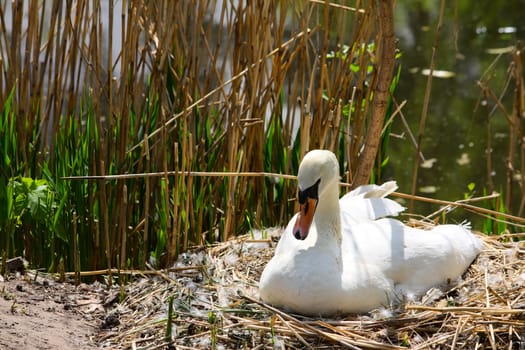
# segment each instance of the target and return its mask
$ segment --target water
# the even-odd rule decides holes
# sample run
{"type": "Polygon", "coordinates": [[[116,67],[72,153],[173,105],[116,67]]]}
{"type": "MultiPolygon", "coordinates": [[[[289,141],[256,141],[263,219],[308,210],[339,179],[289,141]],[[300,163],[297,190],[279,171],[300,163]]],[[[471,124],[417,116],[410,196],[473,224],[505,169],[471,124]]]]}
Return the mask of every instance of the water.
{"type": "MultiPolygon", "coordinates": [[[[505,189],[506,167],[509,138],[509,124],[504,114],[498,108],[490,117],[492,141],[491,154],[493,162],[492,173],[488,175],[487,164],[487,107],[478,80],[489,78],[489,87],[497,94],[501,93],[512,57],[510,52],[514,46],[524,48],[525,24],[522,19],[525,0],[506,2],[447,2],[446,10],[435,60],[435,69],[441,71],[443,78],[434,77],[422,147],[422,152],[429,167],[420,167],[416,194],[447,200],[462,199],[470,190],[467,184],[474,183],[474,195],[480,195],[494,183],[494,190],[501,191],[505,189]],[[493,63],[491,75],[484,75],[493,63]],[[458,6],[456,19],[453,7],[454,3],[458,6]]],[[[429,68],[439,12],[440,2],[423,2],[403,1],[396,4],[396,29],[399,40],[398,46],[403,54],[400,62],[402,66],[401,80],[396,93],[398,103],[407,100],[403,113],[413,133],[417,136],[428,75],[422,74],[423,69],[429,68]]],[[[391,139],[390,164],[387,175],[397,180],[401,192],[410,193],[414,163],[415,149],[408,137],[391,139]]],[[[518,181],[514,181],[513,205],[517,214],[522,195],[518,181]]],[[[427,214],[437,209],[436,205],[418,204],[413,211],[422,214],[427,214]]],[[[508,112],[512,112],[513,83],[502,102],[508,112]]],[[[457,220],[462,217],[470,218],[479,230],[480,220],[462,211],[457,214],[457,220]]],[[[393,133],[407,135],[399,119],[394,125],[393,133]]],[[[493,110],[494,102],[488,101],[488,109],[493,110]]]]}

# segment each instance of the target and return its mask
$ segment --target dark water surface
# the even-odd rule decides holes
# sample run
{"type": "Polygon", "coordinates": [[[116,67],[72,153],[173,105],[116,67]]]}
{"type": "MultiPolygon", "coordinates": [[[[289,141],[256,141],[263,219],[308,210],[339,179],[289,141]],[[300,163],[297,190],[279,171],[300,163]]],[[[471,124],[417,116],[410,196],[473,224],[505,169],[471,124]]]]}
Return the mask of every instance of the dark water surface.
{"type": "MultiPolygon", "coordinates": [[[[462,199],[469,191],[468,184],[473,182],[475,195],[482,195],[484,191],[490,188],[489,176],[496,191],[504,191],[509,138],[509,124],[504,114],[498,109],[488,118],[489,110],[493,110],[494,102],[484,100],[478,81],[483,79],[497,96],[501,93],[512,58],[512,47],[525,48],[525,0],[504,2],[482,1],[448,1],[435,57],[435,68],[443,78],[434,76],[422,146],[422,153],[427,162],[419,170],[416,194],[447,200],[462,199]],[[487,164],[487,122],[490,118],[492,172],[488,175],[487,164]],[[457,6],[457,16],[453,15],[455,2],[457,6]]],[[[398,46],[403,54],[401,60],[402,68],[401,81],[396,92],[397,103],[407,100],[403,113],[413,133],[417,137],[428,74],[423,74],[423,70],[429,68],[439,14],[440,1],[398,1],[396,5],[396,30],[399,41],[398,46]]],[[[415,149],[400,121],[396,120],[393,130],[395,134],[403,134],[404,138],[392,138],[390,146],[390,164],[387,176],[397,179],[401,192],[410,193],[412,184],[415,149]]],[[[517,214],[523,191],[519,189],[519,181],[514,181],[513,212],[517,214]]],[[[513,82],[512,81],[503,100],[507,113],[512,112],[513,82]]],[[[433,212],[438,207],[419,203],[414,208],[414,212],[425,214],[433,212]]],[[[479,220],[460,210],[453,219],[468,218],[474,221],[475,228],[481,229],[479,220]]]]}

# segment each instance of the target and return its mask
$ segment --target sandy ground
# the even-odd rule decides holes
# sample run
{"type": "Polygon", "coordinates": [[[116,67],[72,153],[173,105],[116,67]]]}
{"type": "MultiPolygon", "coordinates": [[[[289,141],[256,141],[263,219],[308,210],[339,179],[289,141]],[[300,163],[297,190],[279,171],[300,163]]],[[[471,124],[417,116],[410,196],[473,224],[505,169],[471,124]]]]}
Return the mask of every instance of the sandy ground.
{"type": "Polygon", "coordinates": [[[12,275],[7,278],[0,276],[0,349],[97,349],[96,336],[104,315],[103,299],[104,295],[102,287],[81,285],[77,287],[68,283],[59,283],[51,280],[27,274],[23,275],[12,275]]]}

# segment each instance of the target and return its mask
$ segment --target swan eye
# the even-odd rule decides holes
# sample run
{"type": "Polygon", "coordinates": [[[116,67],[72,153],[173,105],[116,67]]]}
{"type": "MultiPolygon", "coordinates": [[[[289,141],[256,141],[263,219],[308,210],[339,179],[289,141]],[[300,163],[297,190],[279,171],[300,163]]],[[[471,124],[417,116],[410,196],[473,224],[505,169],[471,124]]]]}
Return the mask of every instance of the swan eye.
{"type": "Polygon", "coordinates": [[[299,202],[300,204],[304,204],[306,202],[307,198],[307,196],[306,191],[299,191],[298,198],[299,196],[299,202]]]}
{"type": "Polygon", "coordinates": [[[318,199],[318,190],[319,184],[321,179],[318,179],[316,183],[313,185],[304,190],[299,190],[299,195],[298,193],[299,198],[299,202],[300,204],[304,204],[307,200],[307,198],[318,199]]]}

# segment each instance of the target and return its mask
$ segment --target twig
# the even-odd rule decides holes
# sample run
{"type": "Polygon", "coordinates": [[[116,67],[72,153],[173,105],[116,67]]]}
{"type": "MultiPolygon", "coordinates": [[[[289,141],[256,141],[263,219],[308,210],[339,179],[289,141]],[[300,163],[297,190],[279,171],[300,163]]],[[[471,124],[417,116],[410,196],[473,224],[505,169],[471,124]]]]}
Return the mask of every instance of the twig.
{"type": "Polygon", "coordinates": [[[273,312],[287,320],[295,322],[305,328],[317,334],[341,344],[347,346],[352,349],[357,350],[359,348],[344,340],[338,339],[331,334],[326,333],[321,331],[314,327],[301,321],[294,317],[286,313],[267,304],[253,298],[247,295],[242,294],[241,296],[246,299],[263,307],[273,312]]]}
{"type": "MultiPolygon", "coordinates": [[[[483,197],[477,197],[466,200],[460,200],[455,202],[430,198],[416,195],[412,195],[399,192],[393,192],[392,195],[396,197],[442,205],[458,207],[477,213],[481,213],[488,214],[495,217],[499,217],[521,223],[525,223],[525,218],[520,217],[464,203],[467,201],[472,202],[489,198],[493,198],[496,194],[483,197]]],[[[176,171],[168,171],[167,176],[174,176],[178,175],[204,177],[272,177],[281,178],[289,180],[294,180],[298,177],[294,175],[264,172],[222,172],[176,171]]],[[[64,180],[116,180],[137,178],[158,177],[165,176],[166,172],[155,172],[151,173],[131,174],[104,175],[84,176],[75,176],[63,177],[64,180]]],[[[353,187],[353,184],[341,182],[339,186],[346,187],[353,187]]]]}
{"type": "MultiPolygon", "coordinates": [[[[425,128],[432,85],[433,73],[435,66],[435,62],[436,52],[438,47],[440,34],[443,20],[445,5],[446,0],[441,0],[440,11],[432,51],[430,66],[430,72],[428,76],[427,81],[422,111],[421,112],[416,154],[412,176],[412,185],[411,194],[414,195],[416,191],[416,187],[420,160],[419,156],[421,153],[422,140],[425,128]]],[[[412,211],[413,205],[413,200],[410,200],[409,205],[409,210],[412,211]]]]}
{"type": "Polygon", "coordinates": [[[360,9],[335,3],[330,1],[330,2],[319,0],[308,0],[309,2],[317,4],[326,5],[339,9],[345,10],[347,11],[356,12],[362,14],[366,13],[365,9],[360,9]]]}
{"type": "Polygon", "coordinates": [[[459,207],[477,213],[483,213],[504,218],[518,222],[525,223],[525,218],[519,217],[512,215],[472,205],[466,203],[456,202],[452,202],[444,200],[434,199],[415,195],[411,195],[403,193],[397,192],[393,192],[392,195],[398,197],[403,198],[436,204],[443,205],[451,205],[459,207]]]}
{"type": "Polygon", "coordinates": [[[451,347],[452,350],[454,350],[455,349],[458,336],[462,331],[463,327],[464,326],[466,322],[465,318],[461,318],[461,316],[458,321],[458,323],[456,327],[456,332],[455,332],[451,347]]]}
{"type": "Polygon", "coordinates": [[[468,314],[489,315],[516,315],[525,314],[525,309],[510,309],[491,307],[493,308],[481,307],[434,307],[419,305],[407,305],[406,308],[408,310],[416,310],[437,312],[444,313],[461,313],[468,314]]]}
{"type": "MultiPolygon", "coordinates": [[[[177,267],[170,268],[166,270],[120,270],[115,268],[89,271],[82,271],[77,274],[81,277],[91,276],[108,275],[114,274],[129,275],[140,275],[144,276],[149,275],[156,275],[161,276],[166,275],[164,271],[171,272],[196,271],[202,270],[203,266],[197,266],[177,267]]],[[[65,275],[67,277],[72,277],[76,275],[76,272],[66,272],[65,275]]]]}
{"type": "Polygon", "coordinates": [[[303,345],[310,349],[314,349],[313,348],[310,344],[309,345],[306,341],[294,328],[291,324],[284,319],[280,314],[276,313],[277,316],[280,320],[294,335],[303,345]]]}
{"type": "Polygon", "coordinates": [[[212,172],[190,171],[168,171],[166,172],[155,172],[135,174],[126,174],[104,175],[78,176],[74,176],[62,177],[63,180],[110,180],[133,179],[137,178],[160,177],[167,175],[170,176],[179,176],[210,177],[276,177],[286,179],[294,180],[298,177],[292,175],[263,172],[212,172]]]}
{"type": "MultiPolygon", "coordinates": [[[[490,301],[488,285],[488,271],[487,267],[485,267],[484,272],[485,296],[486,298],[486,309],[490,308],[490,301]]],[[[489,334],[489,340],[493,350],[496,350],[495,339],[494,331],[492,322],[488,324],[489,334]]]]}

